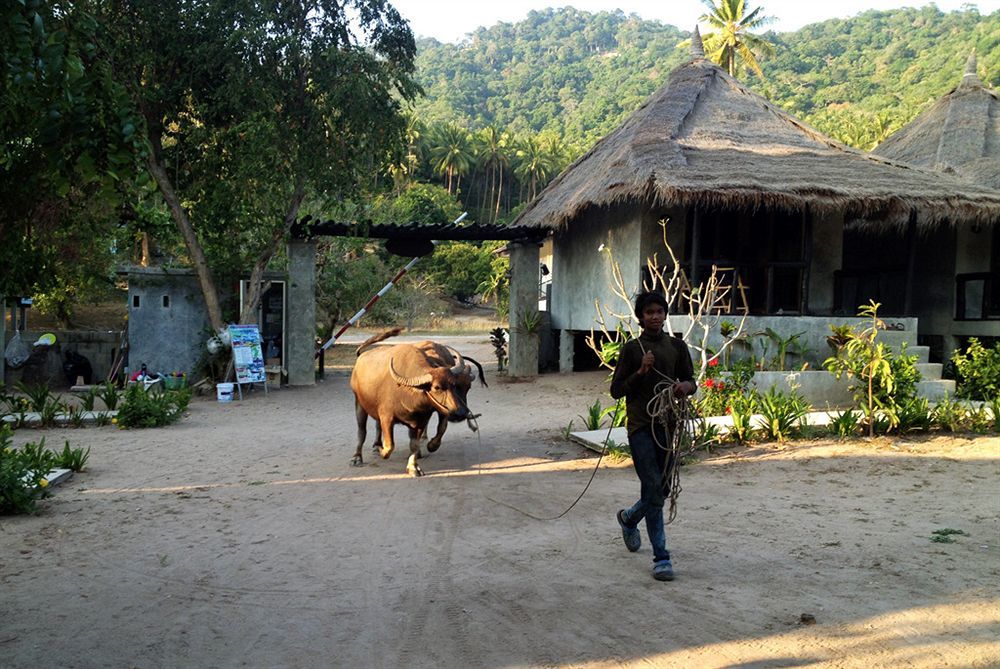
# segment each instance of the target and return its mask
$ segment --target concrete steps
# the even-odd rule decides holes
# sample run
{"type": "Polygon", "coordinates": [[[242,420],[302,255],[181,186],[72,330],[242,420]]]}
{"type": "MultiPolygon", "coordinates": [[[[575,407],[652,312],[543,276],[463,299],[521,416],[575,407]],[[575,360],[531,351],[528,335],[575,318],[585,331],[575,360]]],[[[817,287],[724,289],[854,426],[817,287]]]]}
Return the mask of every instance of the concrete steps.
{"type": "Polygon", "coordinates": [[[943,363],[929,363],[929,346],[917,345],[917,334],[915,330],[900,331],[896,330],[880,331],[877,338],[891,348],[895,354],[901,352],[905,343],[905,354],[917,356],[916,366],[921,375],[921,380],[917,385],[917,395],[933,402],[937,402],[946,396],[954,396],[956,389],[956,381],[942,379],[943,363]]]}
{"type": "Polygon", "coordinates": [[[917,393],[919,397],[923,397],[932,402],[936,402],[944,399],[946,395],[953,398],[957,389],[955,380],[939,379],[926,379],[922,380],[917,383],[917,393]]]}

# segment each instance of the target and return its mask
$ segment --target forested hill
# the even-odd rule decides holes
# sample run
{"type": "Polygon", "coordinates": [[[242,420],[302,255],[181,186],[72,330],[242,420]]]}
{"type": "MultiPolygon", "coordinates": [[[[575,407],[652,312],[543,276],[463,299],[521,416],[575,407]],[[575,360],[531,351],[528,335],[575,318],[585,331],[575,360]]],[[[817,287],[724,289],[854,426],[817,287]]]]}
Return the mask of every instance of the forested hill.
{"type": "MultiPolygon", "coordinates": [[[[664,82],[671,69],[688,59],[688,50],[676,46],[690,36],[690,27],[684,29],[615,12],[590,13],[568,8],[530,12],[524,21],[477,29],[466,42],[455,46],[428,39],[419,41],[418,77],[428,95],[417,104],[417,116],[427,121],[454,121],[473,130],[491,125],[513,132],[552,131],[579,150],[588,146],[612,129],[664,82]]],[[[1000,11],[984,16],[974,9],[945,13],[930,5],[924,8],[866,12],[850,19],[811,24],[795,32],[766,34],[776,53],[762,62],[764,81],[748,73],[740,76],[746,84],[817,128],[864,149],[918,114],[926,105],[958,84],[969,53],[977,50],[980,76],[993,87],[1000,83],[1000,11]]]]}

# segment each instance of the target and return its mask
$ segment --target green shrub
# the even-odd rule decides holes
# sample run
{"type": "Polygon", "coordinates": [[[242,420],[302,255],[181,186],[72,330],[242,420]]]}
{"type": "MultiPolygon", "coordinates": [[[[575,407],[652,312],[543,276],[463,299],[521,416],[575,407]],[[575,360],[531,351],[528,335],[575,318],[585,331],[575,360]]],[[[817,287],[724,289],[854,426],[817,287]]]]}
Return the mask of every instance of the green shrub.
{"type": "Polygon", "coordinates": [[[861,424],[863,417],[862,413],[853,409],[849,409],[832,417],[829,427],[830,432],[841,439],[848,439],[857,436],[861,429],[861,424]]]}
{"type": "Polygon", "coordinates": [[[767,393],[760,397],[759,411],[762,416],[759,423],[763,433],[769,438],[784,442],[794,431],[799,428],[804,417],[810,411],[810,406],[799,394],[794,391],[787,393],[779,391],[772,387],[767,393]]]}
{"type": "Polygon", "coordinates": [[[752,382],[755,372],[754,362],[750,359],[735,361],[728,375],[723,376],[716,361],[710,362],[706,368],[704,377],[701,382],[700,392],[693,400],[698,415],[703,417],[729,414],[734,403],[739,397],[749,394],[756,395],[756,391],[752,386],[752,382]]]}
{"type": "Polygon", "coordinates": [[[186,388],[181,390],[158,393],[147,392],[139,383],[127,387],[117,415],[117,424],[123,428],[145,428],[160,427],[175,422],[186,409],[191,397],[191,390],[186,388]]]}
{"type": "Polygon", "coordinates": [[[619,443],[612,439],[608,439],[605,445],[606,452],[606,456],[613,461],[619,461],[631,457],[630,447],[627,441],[623,443],[619,443]]]}
{"type": "Polygon", "coordinates": [[[108,411],[115,411],[121,398],[121,394],[112,382],[108,381],[101,385],[96,392],[96,396],[101,399],[108,411]]]}
{"type": "Polygon", "coordinates": [[[90,450],[89,446],[84,452],[84,448],[71,448],[67,439],[64,444],[64,448],[61,452],[53,453],[53,466],[57,468],[69,469],[75,472],[79,472],[83,471],[90,454],[90,450]]]}
{"type": "Polygon", "coordinates": [[[915,397],[908,400],[901,405],[897,413],[898,423],[898,428],[901,432],[924,431],[930,430],[933,424],[933,413],[926,398],[919,397],[915,397]]]}
{"type": "Polygon", "coordinates": [[[992,400],[1000,395],[1000,343],[995,344],[991,349],[984,348],[978,339],[973,337],[969,341],[967,349],[963,352],[957,351],[953,354],[951,359],[955,366],[958,385],[957,394],[962,397],[977,400],[992,400]]]}
{"type": "Polygon", "coordinates": [[[968,426],[969,419],[967,407],[960,402],[947,396],[938,403],[933,412],[933,419],[934,423],[943,429],[950,432],[957,432],[964,431],[968,426]]]}
{"type": "Polygon", "coordinates": [[[601,418],[607,417],[611,417],[611,426],[614,428],[625,427],[627,424],[627,417],[626,404],[624,399],[619,399],[616,403],[604,409],[601,413],[601,418]]]}
{"type": "Polygon", "coordinates": [[[916,356],[906,355],[906,346],[897,354],[882,342],[877,341],[878,333],[885,328],[885,323],[876,315],[880,304],[873,301],[859,308],[859,316],[869,319],[869,325],[864,328],[853,328],[846,343],[837,354],[824,360],[824,367],[838,378],[846,374],[851,380],[849,388],[867,423],[869,436],[873,436],[879,423],[879,431],[888,431],[899,426],[899,413],[902,406],[916,396],[916,386],[921,377],[916,368],[916,356]]]}
{"type": "Polygon", "coordinates": [[[39,444],[28,444],[21,450],[10,447],[12,431],[5,425],[0,425],[0,514],[10,514],[33,513],[37,510],[37,499],[45,496],[48,483],[46,476],[51,467],[45,464],[44,448],[39,444]]]}
{"type": "Polygon", "coordinates": [[[689,448],[692,451],[702,448],[710,452],[712,446],[722,443],[723,439],[723,433],[721,428],[717,425],[709,422],[703,418],[695,419],[695,428],[694,433],[688,436],[689,448]]]}
{"type": "Polygon", "coordinates": [[[753,436],[753,429],[751,425],[751,418],[757,409],[759,401],[759,395],[754,391],[732,397],[732,404],[726,409],[733,422],[733,426],[729,434],[736,442],[741,444],[750,441],[753,436]]]}
{"type": "Polygon", "coordinates": [[[974,433],[983,434],[990,432],[994,427],[995,422],[991,410],[986,404],[982,404],[977,407],[970,402],[967,407],[967,414],[969,427],[974,433]]]}
{"type": "Polygon", "coordinates": [[[580,415],[579,417],[583,422],[586,429],[591,431],[600,429],[602,420],[602,411],[600,401],[599,399],[594,401],[594,403],[588,407],[586,416],[580,415]]]}

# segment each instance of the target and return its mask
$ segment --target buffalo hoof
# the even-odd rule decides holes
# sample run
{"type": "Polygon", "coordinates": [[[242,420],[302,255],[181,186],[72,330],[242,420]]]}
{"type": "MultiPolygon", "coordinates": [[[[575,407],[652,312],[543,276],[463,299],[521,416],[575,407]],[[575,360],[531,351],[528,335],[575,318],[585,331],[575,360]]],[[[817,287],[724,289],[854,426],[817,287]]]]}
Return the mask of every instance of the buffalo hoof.
{"type": "Polygon", "coordinates": [[[379,454],[382,459],[388,459],[391,455],[394,449],[383,447],[379,449],[379,454]]]}
{"type": "Polygon", "coordinates": [[[359,467],[363,465],[363,461],[361,455],[357,455],[352,458],[351,462],[351,466],[359,467]]]}
{"type": "Polygon", "coordinates": [[[419,466],[415,466],[409,467],[407,469],[408,474],[412,477],[420,477],[424,475],[423,471],[421,470],[419,466]]]}
{"type": "Polygon", "coordinates": [[[431,439],[427,444],[427,452],[431,453],[435,452],[439,448],[441,444],[441,440],[431,439]]]}

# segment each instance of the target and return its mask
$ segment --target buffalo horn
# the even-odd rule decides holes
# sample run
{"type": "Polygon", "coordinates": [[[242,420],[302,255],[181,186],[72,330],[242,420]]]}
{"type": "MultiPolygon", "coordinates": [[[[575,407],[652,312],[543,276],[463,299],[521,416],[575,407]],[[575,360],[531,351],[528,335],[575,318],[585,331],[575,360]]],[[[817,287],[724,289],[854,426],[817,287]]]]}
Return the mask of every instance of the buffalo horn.
{"type": "Polygon", "coordinates": [[[432,383],[432,377],[430,373],[427,373],[421,376],[413,378],[406,378],[399,375],[394,368],[392,357],[389,361],[389,367],[390,375],[397,384],[409,387],[416,387],[427,384],[432,383]]]}
{"type": "Polygon", "coordinates": [[[454,355],[456,362],[454,366],[450,368],[450,372],[456,376],[464,373],[468,373],[467,367],[461,354],[455,349],[451,347],[445,347],[454,355]]]}

